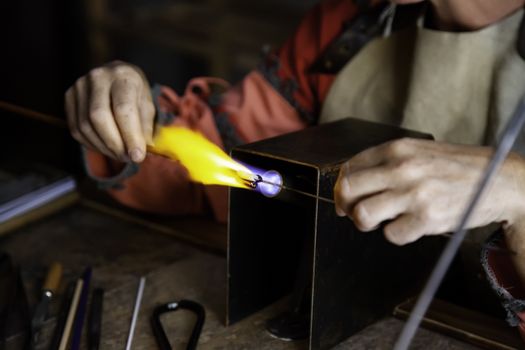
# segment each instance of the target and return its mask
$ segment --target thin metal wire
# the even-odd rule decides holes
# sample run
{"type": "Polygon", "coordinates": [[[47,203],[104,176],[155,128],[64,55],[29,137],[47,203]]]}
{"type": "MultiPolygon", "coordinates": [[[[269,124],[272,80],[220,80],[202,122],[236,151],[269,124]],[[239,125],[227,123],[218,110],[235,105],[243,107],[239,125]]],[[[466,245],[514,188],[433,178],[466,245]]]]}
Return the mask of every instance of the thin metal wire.
{"type": "Polygon", "coordinates": [[[279,187],[283,190],[291,191],[303,195],[316,199],[329,203],[335,204],[335,200],[320,196],[307,192],[295,189],[281,184],[273,183],[269,181],[265,180],[262,180],[257,182],[262,183],[263,183],[279,187]]]}
{"type": "Polygon", "coordinates": [[[430,277],[418,299],[409,318],[404,327],[394,347],[394,350],[403,350],[408,349],[417,330],[433,298],[443,279],[467,232],[466,227],[483,193],[493,176],[498,171],[506,157],[510,151],[522,128],[525,121],[525,97],[519,103],[511,119],[508,123],[494,154],[483,175],[476,190],[455,231],[441,255],[430,277]]]}
{"type": "Polygon", "coordinates": [[[131,350],[132,343],[136,326],[137,321],[143,296],[144,289],[145,285],[146,278],[144,276],[140,278],[134,307],[131,322],[125,349],[127,350],[131,350]]]}

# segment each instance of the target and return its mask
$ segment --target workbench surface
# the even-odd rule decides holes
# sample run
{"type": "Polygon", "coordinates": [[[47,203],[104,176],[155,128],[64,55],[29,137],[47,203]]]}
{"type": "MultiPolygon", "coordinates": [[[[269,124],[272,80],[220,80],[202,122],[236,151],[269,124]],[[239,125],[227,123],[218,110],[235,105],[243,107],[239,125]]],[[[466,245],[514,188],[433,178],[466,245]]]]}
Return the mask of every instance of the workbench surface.
{"type": "MultiPolygon", "coordinates": [[[[140,276],[147,276],[145,291],[132,349],[157,349],[148,320],[153,309],[157,304],[184,299],[191,299],[205,305],[207,316],[198,349],[272,349],[307,349],[306,342],[289,343],[272,338],[264,329],[265,320],[275,315],[282,306],[279,302],[230,327],[224,327],[226,294],[226,260],[223,254],[206,251],[165,234],[161,234],[138,224],[134,224],[81,204],[77,204],[70,208],[13,232],[0,239],[0,249],[9,253],[22,270],[23,278],[31,305],[36,303],[39,288],[45,276],[47,265],[56,260],[64,265],[64,281],[74,281],[88,265],[93,268],[92,286],[105,288],[101,349],[124,349],[138,283],[140,276]]],[[[350,338],[334,349],[390,349],[404,322],[391,317],[387,317],[350,338]]],[[[182,311],[165,315],[163,321],[174,349],[183,349],[194,320],[182,311]]],[[[412,349],[478,349],[473,346],[428,330],[419,330],[412,349]]],[[[44,327],[42,341],[36,349],[45,349],[53,329],[59,301],[55,300],[52,306],[51,315],[44,327]]]]}

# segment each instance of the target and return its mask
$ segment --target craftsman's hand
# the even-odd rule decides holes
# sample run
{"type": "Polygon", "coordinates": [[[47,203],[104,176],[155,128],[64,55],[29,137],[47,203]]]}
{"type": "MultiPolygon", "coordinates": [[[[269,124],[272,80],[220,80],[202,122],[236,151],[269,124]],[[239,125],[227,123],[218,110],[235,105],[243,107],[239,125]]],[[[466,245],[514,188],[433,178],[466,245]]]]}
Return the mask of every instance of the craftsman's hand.
{"type": "MultiPolygon", "coordinates": [[[[339,216],[348,215],[361,231],[370,231],[376,228],[382,223],[388,221],[384,227],[384,234],[389,241],[400,245],[412,242],[425,235],[440,234],[454,230],[470,199],[492,154],[491,149],[486,147],[462,146],[415,139],[401,139],[369,149],[357,155],[342,166],[334,191],[337,212],[339,216]]],[[[481,226],[494,222],[501,222],[510,227],[525,217],[525,160],[515,154],[511,154],[493,181],[488,192],[484,195],[468,225],[469,228],[481,226]]]]}
{"type": "Polygon", "coordinates": [[[65,97],[65,106],[69,127],[74,138],[86,146],[113,158],[125,161],[130,159],[136,162],[141,162],[146,156],[146,144],[151,142],[153,131],[155,110],[150,92],[149,84],[142,71],[137,67],[121,62],[113,62],[107,65],[91,70],[88,74],[78,79],[74,85],[67,90],[65,97]]]}

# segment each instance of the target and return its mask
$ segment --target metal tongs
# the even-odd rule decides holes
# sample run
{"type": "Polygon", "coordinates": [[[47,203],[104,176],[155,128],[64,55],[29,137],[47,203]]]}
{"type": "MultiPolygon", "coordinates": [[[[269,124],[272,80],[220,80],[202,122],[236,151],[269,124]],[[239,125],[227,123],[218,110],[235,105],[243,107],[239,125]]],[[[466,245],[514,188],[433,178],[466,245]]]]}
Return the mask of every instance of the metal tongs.
{"type": "Polygon", "coordinates": [[[197,319],[194,326],[186,348],[188,350],[192,350],[196,349],[198,342],[205,320],[205,310],[202,305],[196,302],[188,300],[181,300],[176,302],[172,302],[157,306],[154,310],[151,319],[151,323],[154,335],[160,350],[170,350],[172,349],[165,331],[162,325],[160,318],[162,314],[179,310],[188,310],[194,313],[197,317],[197,319]]]}

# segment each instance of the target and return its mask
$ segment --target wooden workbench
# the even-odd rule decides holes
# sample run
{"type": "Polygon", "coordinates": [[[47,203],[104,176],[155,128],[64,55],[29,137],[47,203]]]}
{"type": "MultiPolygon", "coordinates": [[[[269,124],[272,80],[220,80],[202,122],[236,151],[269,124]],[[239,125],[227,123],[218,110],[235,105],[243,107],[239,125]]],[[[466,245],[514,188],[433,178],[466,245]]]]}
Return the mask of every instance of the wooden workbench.
{"type": "MultiPolygon", "coordinates": [[[[199,349],[306,349],[305,342],[289,343],[273,339],[264,329],[264,322],[278,311],[281,305],[278,303],[230,327],[224,327],[226,278],[224,253],[213,249],[203,249],[169,235],[163,234],[140,223],[134,223],[99,210],[96,206],[79,203],[58,213],[22,228],[0,239],[0,249],[9,252],[22,269],[23,277],[31,304],[35,304],[38,288],[50,263],[57,260],[65,266],[65,281],[75,280],[88,265],[93,267],[93,287],[103,287],[106,291],[104,303],[102,349],[124,349],[139,276],[147,276],[145,292],[132,349],[155,349],[156,345],[149,324],[149,318],[153,309],[157,304],[187,298],[203,303],[207,312],[207,318],[200,340],[199,349]]],[[[389,317],[355,335],[335,349],[390,349],[403,324],[402,321],[389,317]]],[[[470,345],[428,330],[421,330],[416,337],[413,349],[478,349],[470,345]]],[[[166,315],[162,322],[171,334],[171,342],[175,349],[183,349],[193,319],[181,312],[166,315]]],[[[219,242],[224,234],[224,227],[208,223],[204,224],[195,218],[196,225],[192,225],[188,220],[180,222],[186,234],[190,233],[192,227],[197,230],[208,230],[200,235],[216,235],[219,242]]],[[[58,301],[52,304],[51,316],[45,326],[41,343],[37,349],[46,349],[54,324],[58,301]]]]}

